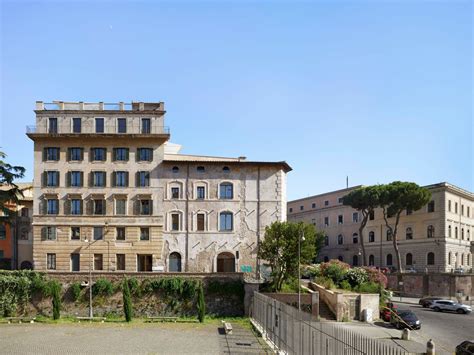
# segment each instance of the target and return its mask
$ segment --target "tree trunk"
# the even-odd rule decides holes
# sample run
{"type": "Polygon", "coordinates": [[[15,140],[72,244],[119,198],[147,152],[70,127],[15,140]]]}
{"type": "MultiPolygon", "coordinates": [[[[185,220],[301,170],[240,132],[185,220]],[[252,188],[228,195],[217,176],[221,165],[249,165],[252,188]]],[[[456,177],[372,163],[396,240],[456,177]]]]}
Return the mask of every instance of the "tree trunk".
{"type": "Polygon", "coordinates": [[[367,264],[367,260],[365,247],[363,235],[363,230],[365,227],[366,226],[369,214],[370,213],[364,214],[366,213],[362,212],[363,216],[360,227],[359,228],[360,243],[362,251],[362,266],[366,266],[367,264]]]}
{"type": "Polygon", "coordinates": [[[403,272],[402,265],[402,263],[400,253],[398,246],[398,241],[397,237],[398,227],[401,211],[398,211],[396,215],[396,219],[395,224],[393,228],[389,225],[386,214],[386,211],[384,207],[383,212],[384,218],[386,225],[386,227],[390,230],[395,253],[396,254],[398,270],[401,274],[403,272]]]}

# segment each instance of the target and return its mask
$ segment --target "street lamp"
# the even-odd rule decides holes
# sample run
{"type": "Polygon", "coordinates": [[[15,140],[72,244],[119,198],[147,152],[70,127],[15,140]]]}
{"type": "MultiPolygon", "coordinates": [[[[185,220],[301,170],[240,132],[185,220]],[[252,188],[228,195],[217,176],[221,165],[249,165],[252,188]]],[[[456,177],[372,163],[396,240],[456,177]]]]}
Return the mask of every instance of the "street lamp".
{"type": "Polygon", "coordinates": [[[304,235],[304,230],[302,230],[301,234],[298,238],[298,310],[301,311],[301,288],[300,284],[301,280],[300,262],[301,254],[301,241],[303,241],[305,240],[304,235]]]}
{"type": "Polygon", "coordinates": [[[92,267],[91,250],[91,246],[92,242],[91,239],[84,238],[84,242],[88,243],[89,255],[89,317],[92,321],[93,315],[92,294],[92,267]]]}

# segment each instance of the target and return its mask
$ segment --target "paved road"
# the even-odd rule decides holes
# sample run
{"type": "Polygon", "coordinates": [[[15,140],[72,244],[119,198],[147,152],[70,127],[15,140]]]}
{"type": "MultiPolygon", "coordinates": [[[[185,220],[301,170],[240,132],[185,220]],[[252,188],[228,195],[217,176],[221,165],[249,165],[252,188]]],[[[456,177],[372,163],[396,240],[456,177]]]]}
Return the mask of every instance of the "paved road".
{"type": "Polygon", "coordinates": [[[423,308],[418,305],[399,303],[395,302],[400,309],[408,309],[413,311],[418,317],[422,323],[421,330],[417,330],[414,338],[420,342],[426,342],[431,337],[440,351],[442,346],[446,352],[454,353],[455,346],[465,340],[474,339],[474,313],[462,315],[456,313],[442,312],[435,312],[428,308],[423,308]]]}

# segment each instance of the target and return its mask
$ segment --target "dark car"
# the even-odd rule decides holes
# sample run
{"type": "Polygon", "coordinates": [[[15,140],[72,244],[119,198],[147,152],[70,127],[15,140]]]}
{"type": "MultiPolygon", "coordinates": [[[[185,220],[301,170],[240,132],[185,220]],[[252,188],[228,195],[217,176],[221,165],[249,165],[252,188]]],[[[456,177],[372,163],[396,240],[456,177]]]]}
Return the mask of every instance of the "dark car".
{"type": "Polygon", "coordinates": [[[441,300],[443,298],[439,297],[424,297],[419,300],[419,304],[424,308],[429,308],[431,306],[432,302],[433,301],[437,300],[441,300]]]}
{"type": "Polygon", "coordinates": [[[474,341],[465,341],[456,346],[455,354],[458,355],[474,355],[474,341]]]}
{"type": "Polygon", "coordinates": [[[420,329],[421,327],[421,322],[418,318],[414,312],[407,310],[399,310],[396,314],[392,314],[392,316],[390,320],[390,323],[394,325],[397,329],[402,329],[406,328],[413,329],[420,329]]]}

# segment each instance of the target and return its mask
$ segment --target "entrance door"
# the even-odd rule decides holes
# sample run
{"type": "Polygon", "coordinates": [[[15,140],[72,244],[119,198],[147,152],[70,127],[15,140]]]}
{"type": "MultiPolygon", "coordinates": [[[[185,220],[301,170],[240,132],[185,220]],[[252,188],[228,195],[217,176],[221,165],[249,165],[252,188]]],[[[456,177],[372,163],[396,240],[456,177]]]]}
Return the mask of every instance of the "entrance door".
{"type": "Polygon", "coordinates": [[[169,271],[172,272],[181,272],[181,256],[179,253],[175,252],[174,252],[170,254],[169,259],[169,271]]]}
{"type": "Polygon", "coordinates": [[[235,272],[235,259],[234,255],[228,252],[222,252],[224,253],[220,253],[217,257],[217,272],[235,272]]]}
{"type": "Polygon", "coordinates": [[[137,254],[137,271],[142,272],[147,272],[152,271],[152,255],[143,255],[139,254],[138,256],[137,254]]]}

